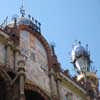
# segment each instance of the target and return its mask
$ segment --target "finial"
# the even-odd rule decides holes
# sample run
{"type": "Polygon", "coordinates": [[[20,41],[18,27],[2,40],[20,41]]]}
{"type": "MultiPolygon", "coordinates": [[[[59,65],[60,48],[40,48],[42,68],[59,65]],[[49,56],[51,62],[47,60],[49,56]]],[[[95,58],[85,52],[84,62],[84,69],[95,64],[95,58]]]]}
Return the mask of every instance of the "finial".
{"type": "Polygon", "coordinates": [[[34,17],[32,17],[32,21],[34,21],[34,17]]]}
{"type": "Polygon", "coordinates": [[[42,23],[38,22],[39,32],[41,32],[41,24],[42,23]]]}
{"type": "Polygon", "coordinates": [[[88,52],[88,44],[86,44],[86,49],[88,52]]]}
{"type": "Polygon", "coordinates": [[[20,10],[20,12],[23,18],[25,16],[25,12],[24,5],[24,0],[22,0],[22,4],[20,10]]]}
{"type": "Polygon", "coordinates": [[[55,55],[55,43],[53,41],[51,44],[51,47],[53,55],[55,55]]]}
{"type": "Polygon", "coordinates": [[[81,45],[81,41],[77,42],[81,45]]]}
{"type": "Polygon", "coordinates": [[[37,25],[38,22],[35,18],[35,24],[37,25]]]}
{"type": "Polygon", "coordinates": [[[30,14],[28,15],[29,19],[31,19],[31,15],[30,14]]]}

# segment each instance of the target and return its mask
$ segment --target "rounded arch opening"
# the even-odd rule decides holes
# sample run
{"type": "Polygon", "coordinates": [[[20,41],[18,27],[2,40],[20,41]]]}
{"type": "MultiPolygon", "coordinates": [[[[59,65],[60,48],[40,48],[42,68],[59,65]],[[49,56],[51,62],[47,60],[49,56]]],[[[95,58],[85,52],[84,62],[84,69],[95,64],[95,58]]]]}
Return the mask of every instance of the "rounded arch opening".
{"type": "Polygon", "coordinates": [[[2,76],[0,76],[0,100],[5,100],[6,98],[6,83],[4,79],[3,80],[2,76]]]}
{"type": "Polygon", "coordinates": [[[9,71],[7,72],[11,79],[14,79],[16,75],[14,75],[16,74],[10,71],[9,71]]]}
{"type": "Polygon", "coordinates": [[[7,90],[8,84],[10,84],[10,79],[8,74],[4,69],[0,68],[0,100],[6,100],[8,95],[8,88],[7,90]]]}
{"type": "Polygon", "coordinates": [[[25,100],[44,100],[46,99],[42,96],[41,95],[41,94],[35,91],[29,90],[25,90],[25,100]]]}

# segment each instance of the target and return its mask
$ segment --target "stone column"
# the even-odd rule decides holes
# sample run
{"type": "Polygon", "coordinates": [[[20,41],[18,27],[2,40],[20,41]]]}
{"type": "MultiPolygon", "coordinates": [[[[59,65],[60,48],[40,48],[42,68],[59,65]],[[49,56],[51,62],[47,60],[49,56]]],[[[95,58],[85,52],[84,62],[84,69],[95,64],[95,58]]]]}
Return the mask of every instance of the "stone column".
{"type": "Polygon", "coordinates": [[[25,100],[24,88],[25,80],[25,63],[22,59],[22,62],[21,59],[18,63],[19,69],[18,67],[19,80],[19,86],[20,94],[19,92],[20,98],[20,100],[25,100]]]}
{"type": "Polygon", "coordinates": [[[58,100],[57,89],[56,81],[55,78],[55,74],[53,69],[51,69],[50,76],[50,81],[51,93],[51,99],[54,100],[58,100]]]}
{"type": "Polygon", "coordinates": [[[6,63],[8,67],[10,64],[10,58],[11,52],[10,54],[11,50],[11,47],[8,43],[6,46],[6,63]]]}
{"type": "Polygon", "coordinates": [[[20,53],[18,50],[15,50],[15,71],[19,70],[18,69],[18,61],[20,53]]]}
{"type": "Polygon", "coordinates": [[[61,87],[61,79],[60,79],[58,74],[57,73],[58,78],[57,76],[57,84],[58,96],[59,100],[62,100],[62,96],[61,87]]]}
{"type": "Polygon", "coordinates": [[[20,100],[25,100],[24,87],[24,78],[21,74],[20,76],[20,100]]]}

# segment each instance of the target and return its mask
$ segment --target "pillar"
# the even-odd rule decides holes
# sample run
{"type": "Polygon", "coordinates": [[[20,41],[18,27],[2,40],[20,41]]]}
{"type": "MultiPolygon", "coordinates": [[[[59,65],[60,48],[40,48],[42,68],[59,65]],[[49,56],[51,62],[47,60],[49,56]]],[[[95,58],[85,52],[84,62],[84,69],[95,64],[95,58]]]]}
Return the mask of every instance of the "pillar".
{"type": "Polygon", "coordinates": [[[19,61],[18,63],[19,69],[18,67],[19,80],[19,88],[20,94],[19,92],[20,97],[19,100],[25,100],[24,88],[25,80],[25,63],[22,59],[22,61],[19,61]]]}
{"type": "Polygon", "coordinates": [[[54,70],[51,68],[50,75],[50,81],[51,93],[51,100],[58,100],[57,89],[56,81],[55,76],[54,70]]]}
{"type": "Polygon", "coordinates": [[[10,67],[10,57],[11,53],[10,55],[11,49],[11,47],[8,43],[6,46],[6,59],[5,60],[7,61],[5,61],[8,67],[9,65],[10,67]]]}
{"type": "Polygon", "coordinates": [[[62,94],[61,87],[62,89],[61,84],[61,78],[60,80],[58,73],[57,75],[57,84],[58,96],[59,100],[62,100],[62,94]]]}
{"type": "Polygon", "coordinates": [[[15,50],[15,60],[14,58],[15,62],[15,68],[14,68],[16,72],[18,69],[18,61],[20,53],[18,50],[15,50]]]}

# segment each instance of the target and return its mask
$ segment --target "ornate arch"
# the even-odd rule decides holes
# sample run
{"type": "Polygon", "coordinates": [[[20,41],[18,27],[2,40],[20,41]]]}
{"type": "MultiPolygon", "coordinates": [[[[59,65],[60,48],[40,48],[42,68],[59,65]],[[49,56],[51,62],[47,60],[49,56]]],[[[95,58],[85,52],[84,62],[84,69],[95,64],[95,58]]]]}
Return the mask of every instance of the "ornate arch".
{"type": "Polygon", "coordinates": [[[36,37],[37,37],[37,38],[43,45],[47,53],[48,63],[48,68],[49,70],[52,66],[52,54],[51,56],[52,52],[52,51],[48,42],[47,41],[40,32],[35,32],[33,28],[32,27],[28,25],[22,25],[24,24],[20,25],[19,24],[18,28],[14,29],[16,28],[8,28],[7,32],[8,32],[10,36],[12,34],[10,33],[14,33],[17,35],[14,37],[11,36],[11,37],[15,42],[16,40],[16,44],[20,43],[19,42],[20,30],[24,30],[28,31],[36,37]]]}
{"type": "Polygon", "coordinates": [[[32,84],[26,83],[25,86],[25,90],[29,90],[34,91],[38,93],[46,100],[50,100],[50,98],[47,94],[42,91],[44,90],[42,90],[37,86],[32,84]]]}
{"type": "Polygon", "coordinates": [[[27,30],[28,31],[32,34],[37,37],[37,38],[43,45],[47,53],[48,63],[48,68],[49,70],[52,66],[52,58],[51,53],[52,55],[52,51],[50,47],[50,46],[47,41],[43,36],[41,33],[37,32],[36,32],[33,30],[32,29],[30,26],[24,25],[19,25],[18,33],[20,33],[20,30],[27,30]]]}

